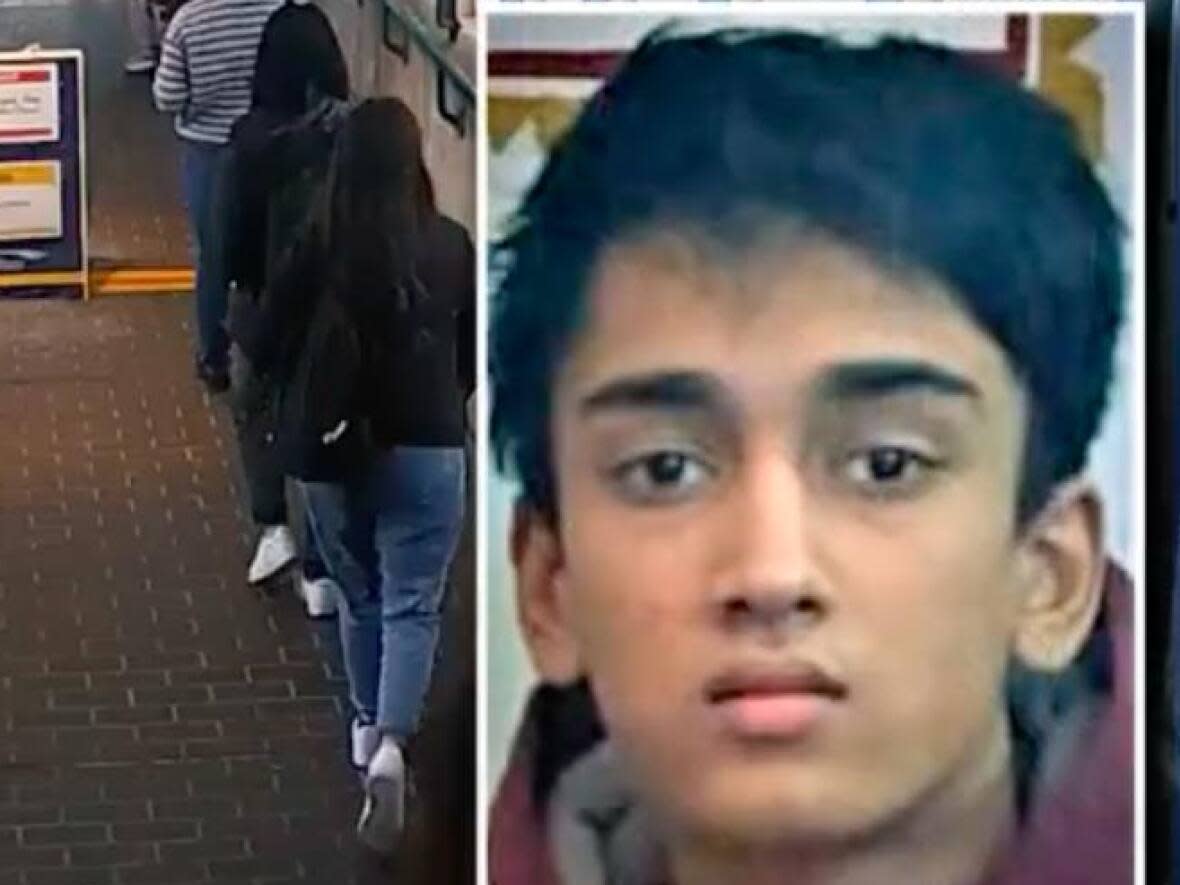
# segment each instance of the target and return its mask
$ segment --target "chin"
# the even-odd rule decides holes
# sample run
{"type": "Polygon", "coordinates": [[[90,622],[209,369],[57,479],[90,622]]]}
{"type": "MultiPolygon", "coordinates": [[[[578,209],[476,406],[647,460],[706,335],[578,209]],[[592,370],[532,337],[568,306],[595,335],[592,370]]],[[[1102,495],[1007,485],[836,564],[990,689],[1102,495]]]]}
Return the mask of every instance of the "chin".
{"type": "Polygon", "coordinates": [[[750,851],[771,851],[801,844],[812,845],[853,840],[863,837],[882,827],[900,810],[875,793],[862,780],[816,773],[785,777],[727,778],[724,782],[700,780],[691,796],[668,797],[679,828],[711,841],[734,846],[747,846],[750,851]]]}

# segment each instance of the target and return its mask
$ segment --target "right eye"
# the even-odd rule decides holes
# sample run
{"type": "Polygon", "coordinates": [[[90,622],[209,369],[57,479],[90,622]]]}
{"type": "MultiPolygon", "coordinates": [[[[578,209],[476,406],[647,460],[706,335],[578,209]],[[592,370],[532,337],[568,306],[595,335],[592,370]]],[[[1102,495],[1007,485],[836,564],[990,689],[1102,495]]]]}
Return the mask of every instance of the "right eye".
{"type": "Polygon", "coordinates": [[[715,470],[696,455],[679,450],[660,450],[645,453],[625,460],[611,470],[612,479],[625,496],[636,503],[657,505],[677,503],[691,496],[715,475],[715,470]]]}

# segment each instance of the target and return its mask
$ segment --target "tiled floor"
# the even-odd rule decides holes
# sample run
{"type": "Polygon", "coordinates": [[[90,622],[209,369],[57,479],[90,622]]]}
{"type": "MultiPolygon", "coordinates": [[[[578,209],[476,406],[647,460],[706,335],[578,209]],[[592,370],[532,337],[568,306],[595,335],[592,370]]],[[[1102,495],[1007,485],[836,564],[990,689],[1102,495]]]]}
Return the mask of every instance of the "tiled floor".
{"type": "Polygon", "coordinates": [[[470,532],[453,578],[440,661],[423,732],[411,753],[419,795],[398,865],[382,867],[357,850],[350,831],[358,803],[355,780],[343,757],[344,718],[334,625],[307,622],[291,593],[262,598],[244,585],[249,530],[240,502],[231,427],[223,404],[210,401],[189,372],[188,298],[125,297],[90,302],[0,302],[0,747],[0,885],[182,883],[347,882],[465,883],[474,881],[474,808],[473,611],[470,532]]]}
{"type": "MultiPolygon", "coordinates": [[[[437,673],[420,737],[409,752],[418,792],[398,861],[382,865],[356,848],[352,832],[360,791],[344,756],[346,713],[334,623],[309,623],[290,592],[262,597],[243,583],[250,541],[228,414],[192,379],[188,297],[108,298],[86,303],[0,301],[0,885],[183,883],[468,883],[474,881],[474,611],[470,530],[453,576],[437,673]]],[[[123,76],[122,0],[3,0],[0,4],[0,50],[38,42],[47,47],[82,47],[87,53],[92,255],[99,266],[179,266],[189,261],[170,122],[150,109],[149,79],[123,76]]]]}
{"type": "Polygon", "coordinates": [[[90,211],[90,244],[93,263],[99,267],[184,266],[190,262],[188,235],[180,196],[178,151],[170,120],[152,109],[149,76],[128,77],[122,73],[122,62],[128,51],[123,16],[123,0],[24,0],[19,4],[0,7],[0,50],[16,49],[36,42],[47,48],[82,48],[86,55],[87,146],[90,211]]]}

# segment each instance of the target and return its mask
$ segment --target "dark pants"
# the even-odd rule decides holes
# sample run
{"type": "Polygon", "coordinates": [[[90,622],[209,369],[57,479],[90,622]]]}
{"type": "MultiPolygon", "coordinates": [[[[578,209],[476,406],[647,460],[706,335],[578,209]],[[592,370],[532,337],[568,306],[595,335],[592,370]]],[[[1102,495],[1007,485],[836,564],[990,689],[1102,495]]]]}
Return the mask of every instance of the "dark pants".
{"type": "MultiPolygon", "coordinates": [[[[270,391],[266,383],[255,374],[239,349],[233,347],[231,364],[232,386],[232,410],[239,452],[245,477],[251,517],[256,526],[270,526],[289,523],[289,512],[286,496],[286,477],[275,451],[273,416],[269,407],[270,391]]],[[[304,576],[311,581],[328,575],[306,515],[303,521],[302,553],[304,576]]]]}

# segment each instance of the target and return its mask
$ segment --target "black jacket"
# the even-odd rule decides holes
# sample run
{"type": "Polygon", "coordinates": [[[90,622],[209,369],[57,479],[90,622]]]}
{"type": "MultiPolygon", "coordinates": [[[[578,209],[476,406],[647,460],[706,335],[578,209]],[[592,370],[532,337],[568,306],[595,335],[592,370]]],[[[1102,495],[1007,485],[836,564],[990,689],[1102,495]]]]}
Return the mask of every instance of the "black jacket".
{"type": "Polygon", "coordinates": [[[363,407],[370,421],[373,440],[381,449],[397,445],[422,446],[463,446],[465,435],[465,400],[475,386],[475,256],[473,244],[465,229],[451,218],[435,213],[423,228],[414,271],[425,292],[418,307],[405,313],[391,312],[389,332],[366,373],[370,379],[363,407]]]}
{"type": "Polygon", "coordinates": [[[306,114],[295,118],[264,108],[256,108],[240,119],[231,132],[229,157],[220,187],[219,206],[227,282],[235,288],[227,322],[229,334],[249,359],[256,371],[264,372],[275,357],[273,349],[288,306],[273,298],[267,278],[296,240],[302,225],[306,224],[317,187],[323,182],[331,154],[335,131],[343,117],[344,104],[328,99],[306,114]]]}

